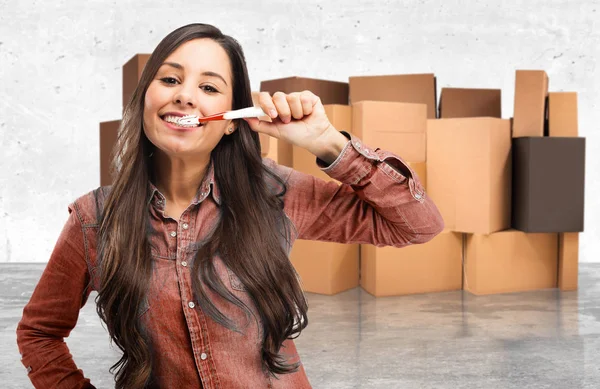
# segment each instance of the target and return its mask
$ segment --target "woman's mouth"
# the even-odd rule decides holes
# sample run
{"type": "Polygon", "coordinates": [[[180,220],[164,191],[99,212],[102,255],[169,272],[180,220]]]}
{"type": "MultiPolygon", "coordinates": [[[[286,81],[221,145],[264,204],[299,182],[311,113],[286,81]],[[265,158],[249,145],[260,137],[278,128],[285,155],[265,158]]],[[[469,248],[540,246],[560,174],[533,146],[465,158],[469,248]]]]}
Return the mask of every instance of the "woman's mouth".
{"type": "Polygon", "coordinates": [[[168,115],[162,115],[164,116],[160,116],[161,120],[166,123],[167,127],[168,127],[175,130],[184,131],[190,131],[203,126],[204,123],[200,123],[199,125],[188,125],[180,124],[179,122],[180,116],[168,115]]]}

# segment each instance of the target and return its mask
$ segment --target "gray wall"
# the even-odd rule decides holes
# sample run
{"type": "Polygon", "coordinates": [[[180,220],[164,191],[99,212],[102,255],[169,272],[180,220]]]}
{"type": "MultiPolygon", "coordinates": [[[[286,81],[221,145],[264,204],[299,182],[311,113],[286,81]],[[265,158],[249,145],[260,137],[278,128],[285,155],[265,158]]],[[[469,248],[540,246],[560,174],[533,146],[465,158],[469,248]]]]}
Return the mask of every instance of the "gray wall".
{"type": "Polygon", "coordinates": [[[581,262],[599,261],[600,211],[600,157],[598,93],[600,89],[600,73],[597,68],[600,52],[600,1],[546,0],[524,0],[510,2],[465,0],[375,1],[262,1],[222,0],[209,2],[195,1],[145,1],[143,7],[134,1],[0,1],[0,133],[2,156],[0,160],[0,261],[17,262],[46,261],[67,216],[67,203],[99,185],[98,122],[121,118],[121,66],[135,53],[150,52],[169,31],[191,22],[204,22],[214,24],[240,41],[245,49],[253,88],[257,91],[261,80],[293,75],[347,81],[349,76],[405,73],[436,72],[439,86],[503,88],[503,118],[513,115],[514,69],[545,69],[549,74],[551,91],[579,91],[580,135],[587,137],[586,230],[581,237],[581,262]]]}

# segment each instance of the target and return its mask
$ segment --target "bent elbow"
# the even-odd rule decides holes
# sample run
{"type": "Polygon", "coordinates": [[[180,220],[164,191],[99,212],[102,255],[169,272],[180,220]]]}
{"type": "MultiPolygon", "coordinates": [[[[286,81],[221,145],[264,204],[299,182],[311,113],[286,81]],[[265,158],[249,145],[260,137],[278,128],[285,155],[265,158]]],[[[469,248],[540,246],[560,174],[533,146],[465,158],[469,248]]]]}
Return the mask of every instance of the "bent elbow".
{"type": "Polygon", "coordinates": [[[443,220],[440,221],[440,222],[432,226],[431,230],[425,231],[415,235],[413,240],[411,240],[411,244],[421,244],[426,243],[430,241],[443,231],[445,227],[443,220]]]}
{"type": "Polygon", "coordinates": [[[429,213],[427,219],[427,223],[424,223],[419,229],[414,231],[411,237],[410,244],[421,244],[429,242],[439,234],[445,229],[445,223],[441,215],[435,206],[433,212],[429,213]]]}

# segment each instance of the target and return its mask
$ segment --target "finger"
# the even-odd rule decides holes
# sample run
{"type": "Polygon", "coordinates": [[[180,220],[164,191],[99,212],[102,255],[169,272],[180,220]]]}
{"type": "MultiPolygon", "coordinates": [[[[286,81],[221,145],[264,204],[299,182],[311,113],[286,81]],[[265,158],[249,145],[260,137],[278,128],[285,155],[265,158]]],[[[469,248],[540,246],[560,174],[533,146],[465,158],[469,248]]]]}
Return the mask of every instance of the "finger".
{"type": "Polygon", "coordinates": [[[301,119],[304,115],[303,111],[303,107],[300,98],[300,94],[298,93],[291,93],[286,96],[286,99],[290,108],[291,114],[292,117],[297,120],[301,119]]]}
{"type": "Polygon", "coordinates": [[[318,99],[316,95],[309,91],[303,91],[300,95],[300,99],[304,115],[307,116],[311,114],[318,99]]]}
{"type": "Polygon", "coordinates": [[[268,92],[261,92],[259,95],[258,99],[259,103],[260,106],[267,115],[272,118],[276,118],[277,116],[277,111],[272,98],[268,92]]]}
{"type": "Polygon", "coordinates": [[[276,125],[272,123],[265,121],[260,120],[256,118],[243,118],[248,123],[251,129],[256,132],[263,133],[276,138],[279,138],[279,132],[276,125]]]}
{"type": "Polygon", "coordinates": [[[273,102],[277,110],[279,117],[283,123],[289,123],[291,120],[291,114],[290,107],[287,101],[285,93],[280,92],[276,92],[273,96],[273,102]]]}

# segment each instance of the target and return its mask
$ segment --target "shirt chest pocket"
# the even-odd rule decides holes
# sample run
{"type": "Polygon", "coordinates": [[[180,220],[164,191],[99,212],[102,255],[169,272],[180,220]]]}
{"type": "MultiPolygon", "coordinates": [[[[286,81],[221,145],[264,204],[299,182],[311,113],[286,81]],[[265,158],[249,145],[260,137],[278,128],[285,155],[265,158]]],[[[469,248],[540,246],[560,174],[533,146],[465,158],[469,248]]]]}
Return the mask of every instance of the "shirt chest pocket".
{"type": "Polygon", "coordinates": [[[235,290],[245,292],[246,290],[245,286],[237,276],[231,269],[227,268],[228,277],[229,283],[231,288],[235,290]]]}

